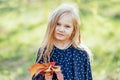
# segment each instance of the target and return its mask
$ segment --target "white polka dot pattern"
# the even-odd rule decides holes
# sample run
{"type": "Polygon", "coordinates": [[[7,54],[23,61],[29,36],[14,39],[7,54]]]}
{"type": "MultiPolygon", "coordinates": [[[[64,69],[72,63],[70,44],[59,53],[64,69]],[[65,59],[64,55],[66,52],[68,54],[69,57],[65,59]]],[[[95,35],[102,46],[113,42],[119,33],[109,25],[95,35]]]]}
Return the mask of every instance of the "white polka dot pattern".
{"type": "MultiPolygon", "coordinates": [[[[53,51],[51,55],[51,61],[55,61],[56,63],[56,65],[60,65],[62,70],[62,72],[64,76],[64,80],[92,80],[92,76],[91,71],[89,59],[86,51],[80,50],[75,48],[71,45],[69,48],[62,50],[54,46],[53,51]]],[[[56,80],[55,76],[53,79],[54,80],[56,80]]]]}
{"type": "MultiPolygon", "coordinates": [[[[86,51],[74,48],[72,45],[66,49],[62,49],[62,50],[54,46],[53,51],[52,50],[50,61],[55,61],[56,63],[56,65],[60,65],[61,67],[62,72],[64,76],[64,80],[92,80],[92,76],[90,64],[88,56],[86,51]]],[[[56,75],[54,75],[52,80],[57,80],[56,75]]],[[[40,63],[43,61],[41,60],[38,62],[40,63]]]]}

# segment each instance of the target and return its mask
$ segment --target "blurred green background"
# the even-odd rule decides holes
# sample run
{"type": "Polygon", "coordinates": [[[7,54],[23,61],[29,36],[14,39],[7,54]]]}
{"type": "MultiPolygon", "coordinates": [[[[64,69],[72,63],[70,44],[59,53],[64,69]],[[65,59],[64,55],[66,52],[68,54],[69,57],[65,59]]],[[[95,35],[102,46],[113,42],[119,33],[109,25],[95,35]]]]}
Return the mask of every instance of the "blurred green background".
{"type": "Polygon", "coordinates": [[[79,7],[78,8],[80,12],[80,15],[82,24],[81,28],[82,38],[86,44],[92,51],[94,55],[94,60],[92,64],[93,79],[96,80],[120,80],[120,36],[119,38],[120,32],[120,0],[65,0],[67,1],[61,0],[0,0],[0,80],[30,80],[30,78],[28,68],[35,62],[36,54],[37,51],[40,45],[40,43],[44,35],[46,28],[49,13],[58,6],[63,3],[72,3],[79,7]]]}

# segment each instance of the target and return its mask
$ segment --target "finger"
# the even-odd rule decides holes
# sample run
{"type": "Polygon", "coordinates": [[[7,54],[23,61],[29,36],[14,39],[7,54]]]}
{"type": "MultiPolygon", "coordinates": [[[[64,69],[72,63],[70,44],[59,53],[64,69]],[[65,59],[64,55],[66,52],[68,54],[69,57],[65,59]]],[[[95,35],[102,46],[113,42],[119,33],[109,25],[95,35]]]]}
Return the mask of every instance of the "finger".
{"type": "Polygon", "coordinates": [[[52,76],[47,76],[46,75],[45,80],[52,80],[52,76]]]}

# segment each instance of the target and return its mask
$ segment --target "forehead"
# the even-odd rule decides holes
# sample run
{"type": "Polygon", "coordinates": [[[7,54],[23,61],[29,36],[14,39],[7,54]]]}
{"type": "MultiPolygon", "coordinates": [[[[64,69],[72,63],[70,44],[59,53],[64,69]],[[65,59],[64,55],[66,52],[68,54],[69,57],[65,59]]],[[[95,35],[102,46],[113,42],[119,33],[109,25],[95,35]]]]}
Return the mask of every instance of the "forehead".
{"type": "Polygon", "coordinates": [[[61,15],[59,19],[58,18],[58,22],[67,23],[65,24],[70,24],[72,27],[73,23],[72,19],[73,21],[72,16],[72,15],[67,13],[62,15],[61,15]]]}
{"type": "Polygon", "coordinates": [[[68,13],[63,13],[60,17],[59,19],[65,17],[70,17],[68,18],[72,19],[72,13],[70,13],[66,12],[68,13]]]}

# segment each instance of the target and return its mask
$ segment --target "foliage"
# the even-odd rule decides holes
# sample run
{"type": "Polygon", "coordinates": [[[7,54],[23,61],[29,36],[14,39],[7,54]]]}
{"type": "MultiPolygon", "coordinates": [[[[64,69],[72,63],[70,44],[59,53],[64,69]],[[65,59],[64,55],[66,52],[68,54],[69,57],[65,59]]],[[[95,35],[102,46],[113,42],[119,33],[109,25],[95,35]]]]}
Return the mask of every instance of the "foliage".
{"type": "Polygon", "coordinates": [[[47,0],[8,0],[0,0],[0,79],[3,80],[26,80],[30,79],[29,73],[28,70],[29,66],[35,62],[36,53],[42,39],[44,35],[46,29],[47,21],[50,11],[51,11],[56,7],[62,3],[74,3],[78,8],[80,12],[80,16],[81,20],[82,23],[81,28],[82,37],[87,46],[91,49],[94,55],[94,60],[92,64],[92,66],[93,76],[94,80],[120,80],[119,73],[120,75],[120,55],[119,57],[120,49],[120,45],[119,41],[120,41],[119,35],[120,31],[119,25],[120,26],[119,22],[120,18],[120,5],[119,7],[120,1],[118,0],[69,0],[63,1],[65,0],[53,0],[55,1],[47,0]]]}

